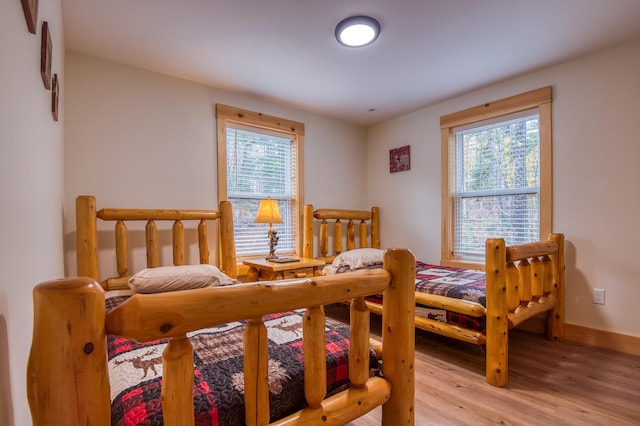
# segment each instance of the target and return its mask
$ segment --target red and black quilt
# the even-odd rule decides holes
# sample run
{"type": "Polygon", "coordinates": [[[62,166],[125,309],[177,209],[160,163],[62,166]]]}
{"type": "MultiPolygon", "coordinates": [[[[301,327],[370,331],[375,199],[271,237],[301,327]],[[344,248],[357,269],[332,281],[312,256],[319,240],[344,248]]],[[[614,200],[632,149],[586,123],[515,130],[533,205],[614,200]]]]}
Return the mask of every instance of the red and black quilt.
{"type": "MultiPolygon", "coordinates": [[[[416,261],[415,291],[458,299],[462,299],[478,303],[486,308],[486,286],[485,275],[483,271],[441,266],[416,261]]],[[[484,317],[478,318],[423,305],[416,303],[416,315],[441,322],[452,323],[464,328],[486,332],[486,322],[484,317]]],[[[382,304],[382,295],[367,297],[367,299],[382,304]]]]}
{"type": "Polygon", "coordinates": [[[485,274],[483,271],[442,266],[429,264],[420,261],[416,261],[416,291],[458,299],[462,299],[479,303],[486,308],[486,289],[485,274]]]}
{"type": "MultiPolygon", "coordinates": [[[[415,287],[416,291],[475,302],[486,308],[486,283],[484,271],[434,265],[418,261],[416,261],[416,280],[415,287]]],[[[441,321],[456,324],[467,329],[472,329],[484,332],[486,331],[485,317],[477,318],[438,309],[426,309],[417,305],[416,313],[441,321]]]]}
{"type": "MultiPolygon", "coordinates": [[[[242,344],[245,323],[240,321],[198,331],[188,335],[194,349],[194,369],[195,375],[193,388],[195,425],[245,425],[244,405],[243,350],[242,344]]],[[[142,344],[110,334],[108,341],[112,410],[112,425],[163,425],[161,402],[162,353],[168,342],[166,339],[142,344]]],[[[302,335],[302,323],[303,309],[262,317],[268,331],[269,345],[269,376],[271,421],[281,418],[305,407],[302,335]]],[[[327,395],[348,385],[348,346],[349,326],[327,318],[326,324],[327,358],[327,395]]],[[[371,375],[379,374],[380,364],[372,350],[370,359],[371,375]]],[[[126,296],[107,299],[107,310],[122,302],[126,296]]]]}

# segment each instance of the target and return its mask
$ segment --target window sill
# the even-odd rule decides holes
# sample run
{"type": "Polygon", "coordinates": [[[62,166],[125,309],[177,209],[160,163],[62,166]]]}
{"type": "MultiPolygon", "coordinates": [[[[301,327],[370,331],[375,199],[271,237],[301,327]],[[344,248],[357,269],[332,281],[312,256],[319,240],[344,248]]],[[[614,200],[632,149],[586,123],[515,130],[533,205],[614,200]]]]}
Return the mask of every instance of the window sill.
{"type": "Polygon", "coordinates": [[[485,268],[485,264],[483,262],[466,260],[454,259],[447,260],[441,259],[439,263],[443,266],[453,267],[465,269],[483,270],[483,272],[485,268]]]}

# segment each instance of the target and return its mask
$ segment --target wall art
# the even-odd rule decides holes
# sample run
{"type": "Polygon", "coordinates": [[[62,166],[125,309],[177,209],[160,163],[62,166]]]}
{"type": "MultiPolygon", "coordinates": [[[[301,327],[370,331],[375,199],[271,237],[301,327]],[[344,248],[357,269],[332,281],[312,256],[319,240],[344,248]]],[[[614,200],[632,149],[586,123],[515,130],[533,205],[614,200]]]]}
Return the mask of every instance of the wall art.
{"type": "Polygon", "coordinates": [[[393,173],[410,170],[410,145],[401,147],[389,150],[389,169],[390,173],[393,173]]]}
{"type": "Polygon", "coordinates": [[[38,0],[21,0],[21,2],[23,9],[28,29],[32,34],[36,34],[36,27],[38,11],[38,0]]]}
{"type": "Polygon", "coordinates": [[[51,89],[51,74],[52,52],[52,43],[51,38],[48,27],[48,23],[45,21],[42,26],[41,56],[41,74],[45,88],[48,90],[51,89]]]}
{"type": "Polygon", "coordinates": [[[58,122],[58,115],[59,93],[59,86],[58,75],[54,73],[52,80],[52,115],[54,120],[58,122]]]}

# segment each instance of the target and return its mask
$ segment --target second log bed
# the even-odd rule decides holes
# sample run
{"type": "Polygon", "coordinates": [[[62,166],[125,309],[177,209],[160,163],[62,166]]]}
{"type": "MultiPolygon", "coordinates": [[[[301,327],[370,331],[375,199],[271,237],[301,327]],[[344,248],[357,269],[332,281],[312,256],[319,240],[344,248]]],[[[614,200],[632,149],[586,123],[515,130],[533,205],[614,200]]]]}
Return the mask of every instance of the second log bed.
{"type": "MultiPolygon", "coordinates": [[[[508,342],[509,330],[534,317],[544,314],[547,339],[556,340],[562,338],[564,319],[564,234],[551,234],[547,241],[511,246],[506,246],[503,238],[487,239],[485,263],[478,267],[484,274],[417,262],[416,270],[423,272],[435,271],[447,273],[454,272],[466,277],[474,276],[476,290],[481,288],[482,296],[476,294],[473,301],[427,293],[427,282],[421,281],[420,274],[416,274],[415,287],[416,316],[414,325],[420,329],[481,346],[486,349],[486,382],[495,386],[506,386],[508,381],[508,342]],[[421,315],[420,311],[431,312],[435,309],[446,311],[443,320],[428,314],[421,315]],[[464,323],[481,324],[481,327],[470,327],[464,323]],[[462,322],[459,317],[472,319],[462,322]],[[447,319],[456,317],[455,323],[447,319]]],[[[309,258],[323,258],[328,265],[339,255],[358,248],[380,248],[380,216],[378,206],[368,211],[328,208],[316,210],[311,204],[305,206],[303,217],[303,256],[309,258]]],[[[372,312],[381,313],[383,309],[382,298],[367,298],[366,303],[372,312]]]]}
{"type": "Polygon", "coordinates": [[[157,222],[170,221],[173,264],[169,270],[182,270],[186,259],[184,222],[196,221],[200,264],[209,264],[207,221],[219,221],[221,269],[230,280],[236,272],[231,204],[223,200],[219,210],[173,210],[97,209],[95,197],[81,195],[76,202],[78,276],[44,282],[34,287],[34,330],[27,370],[27,393],[34,426],[57,423],[90,425],[163,423],[167,425],[214,424],[283,425],[344,424],[381,405],[383,424],[413,424],[414,390],[413,292],[412,287],[415,260],[409,250],[387,250],[383,270],[356,272],[339,276],[271,282],[235,283],[213,287],[121,296],[105,289],[127,286],[129,274],[130,235],[126,223],[144,221],[147,269],[159,272],[161,256],[157,222]],[[302,336],[286,348],[285,359],[295,359],[304,366],[301,389],[294,392],[273,388],[272,341],[268,320],[293,312],[300,312],[300,322],[280,328],[278,332],[299,332],[302,336]],[[223,369],[201,361],[218,346],[228,355],[231,346],[228,338],[202,350],[195,344],[205,330],[233,328],[244,328],[243,347],[233,359],[240,369],[230,377],[221,377],[223,369]],[[363,299],[370,287],[382,292],[394,303],[383,310],[382,375],[372,375],[368,313],[363,299]],[[349,339],[327,342],[334,330],[325,317],[322,305],[352,298],[351,324],[344,333],[349,339]],[[243,410],[229,410],[226,419],[221,417],[216,393],[207,388],[220,378],[239,387],[243,410]],[[144,373],[145,381],[114,396],[114,383],[120,380],[114,369],[125,364],[117,358],[122,352],[135,355],[125,375],[144,373]],[[347,384],[328,393],[328,348],[335,352],[338,345],[347,362],[339,367],[347,376],[347,384]],[[303,397],[303,408],[279,418],[271,411],[274,393],[287,399],[303,397]],[[100,279],[98,253],[107,252],[116,259],[117,271],[112,278],[100,279]],[[115,224],[115,244],[112,234],[97,224],[104,220],[115,224]],[[144,357],[162,347],[160,361],[144,357]],[[112,310],[108,302],[118,298],[126,298],[112,310]],[[158,372],[162,374],[150,380],[146,375],[158,372]],[[212,376],[203,370],[212,368],[212,376]],[[202,411],[199,407],[211,403],[202,411]]]}

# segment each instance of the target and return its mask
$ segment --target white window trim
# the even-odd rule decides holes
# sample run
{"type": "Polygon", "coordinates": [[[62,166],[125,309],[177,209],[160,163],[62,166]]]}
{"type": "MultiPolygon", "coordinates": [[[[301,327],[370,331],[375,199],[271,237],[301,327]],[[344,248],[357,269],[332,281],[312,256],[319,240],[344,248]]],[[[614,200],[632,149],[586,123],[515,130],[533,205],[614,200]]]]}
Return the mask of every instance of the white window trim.
{"type": "Polygon", "coordinates": [[[440,121],[441,133],[441,153],[442,211],[441,264],[447,266],[472,267],[480,267],[479,263],[466,261],[458,258],[453,254],[455,221],[455,157],[455,134],[454,129],[477,122],[504,116],[518,112],[532,109],[537,110],[540,120],[540,239],[546,238],[552,229],[552,149],[551,112],[552,88],[548,86],[543,88],[473,107],[441,117],[440,121]]]}
{"type": "MultiPolygon", "coordinates": [[[[297,158],[298,182],[296,195],[298,216],[298,227],[301,228],[304,202],[303,191],[304,183],[303,162],[304,154],[304,124],[298,122],[221,104],[216,104],[217,138],[217,169],[218,191],[218,200],[227,200],[227,178],[226,129],[228,124],[235,125],[247,126],[290,135],[297,143],[297,158]]],[[[302,247],[301,229],[297,229],[296,234],[296,240],[294,244],[296,251],[295,256],[302,252],[302,247]]]]}

